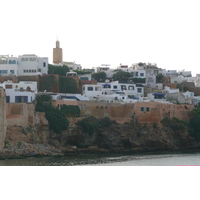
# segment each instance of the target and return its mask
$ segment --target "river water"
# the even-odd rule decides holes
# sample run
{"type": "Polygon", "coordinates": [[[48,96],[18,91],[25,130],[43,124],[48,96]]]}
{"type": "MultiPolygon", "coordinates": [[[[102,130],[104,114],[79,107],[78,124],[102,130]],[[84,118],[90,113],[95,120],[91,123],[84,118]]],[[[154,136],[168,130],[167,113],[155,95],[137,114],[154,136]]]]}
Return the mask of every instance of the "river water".
{"type": "Polygon", "coordinates": [[[58,157],[60,158],[51,157],[37,158],[33,157],[24,159],[12,159],[0,160],[0,166],[166,166],[189,165],[200,165],[200,153],[189,153],[187,154],[161,154],[157,155],[151,154],[136,155],[132,154],[133,155],[117,154],[104,155],[96,154],[88,154],[68,156],[58,157]]]}

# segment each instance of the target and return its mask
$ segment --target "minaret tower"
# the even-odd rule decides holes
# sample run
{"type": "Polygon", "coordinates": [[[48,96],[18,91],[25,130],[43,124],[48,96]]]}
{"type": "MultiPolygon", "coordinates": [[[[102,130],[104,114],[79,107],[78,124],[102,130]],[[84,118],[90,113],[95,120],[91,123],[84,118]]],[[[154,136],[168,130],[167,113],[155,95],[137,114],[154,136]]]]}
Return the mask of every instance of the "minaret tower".
{"type": "Polygon", "coordinates": [[[56,44],[56,48],[53,48],[53,62],[54,64],[58,64],[62,62],[62,48],[60,48],[60,43],[57,39],[56,44]]]}

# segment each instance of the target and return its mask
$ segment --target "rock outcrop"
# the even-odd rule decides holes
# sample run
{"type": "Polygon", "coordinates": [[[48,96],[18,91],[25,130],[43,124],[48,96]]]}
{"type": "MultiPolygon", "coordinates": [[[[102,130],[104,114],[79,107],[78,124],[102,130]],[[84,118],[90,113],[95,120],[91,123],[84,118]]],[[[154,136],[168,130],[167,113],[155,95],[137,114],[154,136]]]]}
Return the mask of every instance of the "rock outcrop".
{"type": "Polygon", "coordinates": [[[26,128],[14,126],[9,126],[7,132],[5,143],[5,147],[0,154],[0,157],[36,156],[37,155],[47,156],[56,155],[71,154],[83,152],[91,153],[126,152],[166,152],[189,151],[196,151],[200,150],[200,142],[195,141],[188,133],[187,129],[174,131],[169,127],[162,127],[143,125],[132,121],[128,123],[120,124],[113,122],[107,127],[102,127],[92,133],[85,133],[80,127],[75,124],[61,134],[57,134],[49,131],[48,126],[45,124],[38,127],[28,127],[26,128]]]}
{"type": "Polygon", "coordinates": [[[65,133],[60,137],[61,145],[63,146],[70,145],[74,145],[83,150],[94,151],[100,151],[105,152],[105,150],[111,152],[119,152],[123,151],[130,152],[141,152],[150,151],[154,152],[163,151],[190,151],[200,149],[200,143],[194,140],[188,133],[187,128],[183,130],[178,130],[174,131],[169,127],[162,127],[143,125],[136,123],[132,122],[123,124],[112,123],[109,127],[102,128],[95,132],[91,135],[85,133],[78,127],[70,134],[65,133]]]}

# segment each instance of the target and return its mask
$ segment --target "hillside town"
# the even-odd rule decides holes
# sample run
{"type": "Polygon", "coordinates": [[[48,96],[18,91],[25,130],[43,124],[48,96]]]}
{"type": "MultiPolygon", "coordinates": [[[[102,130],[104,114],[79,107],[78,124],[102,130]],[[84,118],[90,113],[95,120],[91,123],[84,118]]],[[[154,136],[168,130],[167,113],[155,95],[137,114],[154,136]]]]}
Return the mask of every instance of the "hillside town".
{"type": "MultiPolygon", "coordinates": [[[[52,146],[47,152],[46,146],[51,145],[58,151],[62,148],[68,148],[65,146],[70,146],[70,152],[77,147],[97,145],[98,147],[115,149],[134,147],[137,152],[139,146],[143,151],[146,148],[159,148],[160,143],[153,144],[151,140],[163,140],[162,149],[168,148],[171,149],[182,148],[177,145],[172,144],[175,140],[173,135],[171,140],[167,140],[167,130],[163,129],[163,124],[168,127],[170,123],[176,128],[184,128],[181,138],[185,138],[186,127],[184,123],[190,122],[192,116],[191,114],[195,107],[199,107],[200,95],[200,73],[193,77],[190,71],[179,71],[160,68],[154,63],[145,63],[141,62],[132,64],[131,66],[120,64],[112,69],[109,64],[103,64],[94,68],[82,68],[81,64],[68,61],[63,61],[63,52],[57,39],[55,48],[53,48],[53,64],[50,64],[48,57],[41,57],[34,54],[24,54],[17,57],[6,55],[0,55],[0,151],[4,150],[5,155],[24,155],[41,154],[47,155],[52,154],[52,146]],[[150,136],[145,138],[136,130],[142,123],[145,130],[147,126],[151,128],[150,136]],[[102,134],[96,131],[100,125],[105,132],[107,125],[113,123],[114,129],[111,127],[109,133],[104,137],[97,135],[102,134]],[[116,126],[123,127],[128,124],[132,127],[127,129],[135,133],[128,134],[126,126],[119,134],[115,128],[116,126]],[[81,124],[83,133],[80,137],[77,128],[85,118],[86,122],[81,124]],[[157,131],[158,136],[163,131],[164,137],[157,136],[153,129],[159,127],[161,131],[157,131]],[[143,137],[141,144],[137,142],[143,137]],[[124,143],[124,133],[127,137],[124,143]],[[150,141],[148,147],[146,140],[150,141]],[[95,132],[96,136],[90,137],[95,132]],[[134,141],[131,134],[135,135],[134,141]],[[168,141],[169,146],[166,146],[166,141],[168,141]],[[87,131],[84,127],[87,123],[87,131]],[[62,133],[65,135],[59,134],[63,131],[68,131],[62,133]],[[114,141],[118,138],[118,144],[114,141]],[[167,119],[176,120],[171,122],[167,119]],[[52,111],[48,113],[48,108],[52,111]],[[91,130],[88,129],[89,124],[91,130]]],[[[186,139],[190,141],[190,136],[186,139]]]]}
{"type": "Polygon", "coordinates": [[[6,95],[6,102],[8,103],[29,102],[27,103],[33,102],[38,94],[44,93],[52,95],[53,100],[63,100],[98,101],[110,103],[119,103],[123,104],[127,103],[146,102],[155,102],[171,104],[188,104],[197,106],[200,100],[200,74],[197,74],[196,77],[192,77],[191,71],[183,71],[171,70],[160,68],[154,63],[135,63],[130,66],[121,64],[114,69],[109,67],[109,64],[104,64],[92,69],[82,69],[81,65],[74,62],[69,62],[63,61],[62,54],[62,48],[60,48],[60,43],[57,39],[56,44],[56,48],[53,48],[53,64],[52,66],[60,68],[63,66],[67,66],[69,70],[67,73],[62,75],[73,79],[76,81],[77,89],[71,92],[66,91],[62,92],[59,88],[59,81],[54,72],[53,74],[56,80],[54,85],[44,86],[46,85],[41,83],[44,82],[43,78],[47,76],[52,76],[52,74],[49,70],[49,61],[47,57],[42,57],[32,54],[26,54],[15,57],[7,55],[0,55],[0,86],[5,89],[6,95]],[[98,78],[97,74],[103,77],[98,78]],[[80,74],[81,71],[86,73],[80,74]]]}

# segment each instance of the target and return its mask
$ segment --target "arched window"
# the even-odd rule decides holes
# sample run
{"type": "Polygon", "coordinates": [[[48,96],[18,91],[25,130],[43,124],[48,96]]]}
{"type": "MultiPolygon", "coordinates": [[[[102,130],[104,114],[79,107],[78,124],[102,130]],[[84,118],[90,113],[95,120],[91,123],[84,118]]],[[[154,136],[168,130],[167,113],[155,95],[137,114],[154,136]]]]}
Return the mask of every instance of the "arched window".
{"type": "Polygon", "coordinates": [[[129,85],[128,90],[134,90],[134,86],[130,86],[129,85]]]}
{"type": "Polygon", "coordinates": [[[31,91],[31,88],[28,86],[26,89],[26,91],[31,91]]]}

